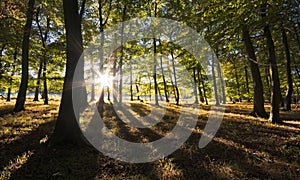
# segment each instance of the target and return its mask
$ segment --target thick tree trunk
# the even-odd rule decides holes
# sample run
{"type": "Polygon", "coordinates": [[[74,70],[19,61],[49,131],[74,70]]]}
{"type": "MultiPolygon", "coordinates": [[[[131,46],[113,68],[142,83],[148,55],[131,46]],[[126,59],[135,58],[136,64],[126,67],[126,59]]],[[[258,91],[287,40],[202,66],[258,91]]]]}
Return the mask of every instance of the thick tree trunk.
{"type": "Polygon", "coordinates": [[[281,121],[279,112],[280,98],[281,95],[280,90],[280,83],[279,78],[277,65],[275,52],[275,48],[271,33],[271,32],[268,25],[267,24],[264,28],[264,33],[267,40],[267,45],[269,54],[270,72],[272,81],[271,82],[272,86],[271,101],[271,105],[269,121],[270,121],[273,123],[280,123],[281,121]]]}
{"type": "Polygon", "coordinates": [[[14,112],[18,112],[24,110],[25,108],[26,93],[28,84],[28,68],[29,62],[28,58],[29,54],[29,41],[32,23],[34,11],[34,8],[35,0],[29,0],[28,3],[28,7],[26,19],[26,23],[24,29],[23,39],[22,44],[22,74],[21,81],[18,94],[16,103],[14,108],[14,112]]]}
{"type": "Polygon", "coordinates": [[[254,102],[252,115],[264,118],[266,118],[269,116],[268,115],[265,110],[264,105],[263,86],[259,69],[256,57],[255,52],[250,36],[249,31],[246,25],[244,25],[243,24],[242,29],[243,38],[246,49],[247,54],[249,59],[251,74],[252,74],[254,91],[254,102]]]}
{"type": "Polygon", "coordinates": [[[288,85],[287,89],[286,96],[285,110],[290,111],[291,109],[292,98],[293,90],[293,82],[291,70],[291,63],[290,50],[287,38],[286,32],[283,26],[282,27],[282,40],[285,48],[286,62],[286,73],[288,85]]]}
{"type": "Polygon", "coordinates": [[[54,131],[49,140],[48,143],[49,146],[58,145],[63,145],[70,144],[81,145],[85,143],[82,133],[78,124],[78,120],[75,116],[79,117],[79,112],[74,112],[72,98],[72,93],[75,93],[76,97],[80,98],[81,110],[84,110],[87,105],[86,92],[84,85],[83,87],[84,79],[84,66],[83,61],[79,61],[81,55],[83,51],[82,35],[81,30],[81,17],[78,11],[78,1],[74,1],[64,0],[63,3],[64,11],[64,15],[66,31],[67,49],[66,48],[67,56],[66,71],[65,76],[62,96],[60,108],[58,117],[54,131]],[[74,74],[76,68],[78,68],[79,76],[78,82],[74,82],[77,86],[72,89],[74,74]]]}

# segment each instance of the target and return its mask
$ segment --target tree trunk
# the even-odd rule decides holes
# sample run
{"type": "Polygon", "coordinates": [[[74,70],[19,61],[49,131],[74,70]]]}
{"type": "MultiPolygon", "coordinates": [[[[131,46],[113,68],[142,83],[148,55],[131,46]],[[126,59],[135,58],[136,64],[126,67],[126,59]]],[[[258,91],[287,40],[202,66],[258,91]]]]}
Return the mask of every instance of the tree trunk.
{"type": "Polygon", "coordinates": [[[225,104],[226,104],[226,95],[225,91],[224,78],[223,79],[221,68],[220,63],[218,60],[217,65],[218,75],[220,79],[222,96],[222,103],[225,104]]]}
{"type": "Polygon", "coordinates": [[[161,54],[160,59],[160,63],[162,75],[164,88],[164,92],[166,100],[166,102],[169,102],[168,94],[167,85],[166,83],[164,70],[163,65],[163,58],[162,53],[163,55],[162,49],[162,45],[160,40],[159,39],[160,48],[160,52],[161,54]]]}
{"type": "Polygon", "coordinates": [[[269,28],[269,24],[264,27],[264,33],[267,40],[267,45],[269,54],[270,72],[272,81],[271,82],[272,86],[271,101],[271,105],[269,121],[270,121],[273,123],[280,123],[281,121],[279,112],[280,98],[281,95],[280,90],[280,84],[276,59],[274,43],[272,37],[271,32],[269,28]]]}
{"type": "Polygon", "coordinates": [[[199,67],[199,71],[201,82],[203,88],[203,92],[204,98],[206,105],[208,105],[208,102],[206,93],[205,84],[202,73],[201,72],[201,67],[199,67]]]}
{"type": "Polygon", "coordinates": [[[201,71],[200,66],[202,65],[198,64],[197,65],[197,71],[198,85],[199,97],[202,104],[204,101],[203,92],[202,94],[201,85],[202,79],[200,75],[201,71]]]}
{"type": "MultiPolygon", "coordinates": [[[[99,0],[98,2],[99,8],[98,6],[99,16],[99,30],[101,34],[100,45],[99,52],[100,68],[99,66],[100,74],[101,76],[103,73],[104,59],[103,54],[104,38],[104,27],[106,23],[104,21],[102,11],[102,1],[99,0]]],[[[100,94],[98,104],[98,109],[100,112],[101,113],[103,112],[104,100],[104,87],[101,83],[100,88],[100,94]]]]}
{"type": "Polygon", "coordinates": [[[194,104],[199,104],[198,95],[197,90],[197,86],[196,71],[196,67],[193,67],[193,77],[194,83],[193,92],[194,90],[195,99],[194,104]]]}
{"type": "Polygon", "coordinates": [[[116,77],[117,68],[116,70],[117,62],[116,53],[115,53],[112,55],[113,59],[113,78],[114,76],[113,81],[113,85],[112,89],[113,88],[112,92],[113,98],[113,103],[117,103],[118,102],[117,97],[117,92],[116,94],[117,90],[117,84],[118,84],[115,77],[116,77]]]}
{"type": "Polygon", "coordinates": [[[290,111],[291,109],[292,98],[293,90],[293,83],[291,69],[291,60],[289,46],[285,29],[284,28],[282,24],[282,40],[284,45],[286,58],[286,73],[288,85],[287,89],[286,96],[285,110],[290,111]]]}
{"type": "Polygon", "coordinates": [[[34,8],[35,0],[29,0],[28,3],[28,8],[26,18],[26,23],[24,29],[23,39],[22,44],[22,74],[21,81],[18,94],[16,103],[14,108],[14,112],[18,112],[24,110],[25,108],[26,93],[28,84],[28,68],[29,62],[28,58],[29,54],[29,41],[33,17],[34,12],[34,8]]]}
{"type": "Polygon", "coordinates": [[[212,74],[213,84],[215,99],[216,103],[215,101],[215,105],[220,105],[220,103],[219,98],[217,85],[215,71],[215,58],[213,54],[211,55],[212,57],[212,74]]]}
{"type": "Polygon", "coordinates": [[[249,59],[251,74],[252,74],[254,91],[254,100],[253,111],[251,114],[254,116],[263,117],[261,118],[266,118],[269,116],[268,115],[265,110],[264,105],[263,86],[259,69],[256,57],[255,52],[250,36],[249,31],[246,25],[243,25],[242,28],[243,39],[246,49],[247,54],[249,59]]]}
{"type": "Polygon", "coordinates": [[[47,80],[47,62],[46,57],[44,57],[44,61],[43,74],[43,80],[44,84],[43,82],[44,88],[43,92],[44,96],[44,104],[47,105],[48,103],[48,95],[47,80]]]}
{"type": "Polygon", "coordinates": [[[136,86],[136,91],[138,95],[137,96],[137,100],[140,100],[139,92],[139,88],[137,83],[136,86]]]}
{"type": "MultiPolygon", "coordinates": [[[[87,105],[87,100],[86,91],[83,85],[84,81],[84,66],[83,61],[79,61],[81,55],[83,51],[82,35],[81,30],[81,17],[78,11],[78,1],[74,1],[64,0],[63,3],[66,32],[67,50],[66,48],[67,55],[67,59],[65,76],[62,97],[58,117],[53,134],[51,136],[48,142],[49,146],[70,144],[79,145],[85,144],[83,136],[77,121],[76,117],[79,117],[79,112],[74,112],[72,98],[72,93],[75,93],[76,97],[80,98],[81,111],[84,110],[87,105]],[[74,74],[76,68],[78,68],[79,75],[78,82],[73,82],[74,74]],[[72,84],[75,83],[77,87],[73,87],[73,92],[72,89],[72,84]]],[[[82,5],[82,11],[84,6],[82,5]]]]}
{"type": "MultiPolygon", "coordinates": [[[[39,31],[40,36],[42,41],[43,51],[43,59],[41,63],[42,63],[43,67],[43,79],[44,87],[43,94],[44,104],[47,105],[48,103],[48,97],[47,80],[46,74],[47,66],[47,44],[48,34],[50,26],[50,21],[49,17],[46,17],[46,29],[43,35],[42,29],[40,25],[39,19],[40,11],[40,7],[38,7],[36,15],[36,21],[39,31]]],[[[38,84],[38,85],[36,90],[36,94],[35,99],[37,96],[37,101],[38,99],[39,84],[38,84]]],[[[38,83],[39,83],[40,83],[40,77],[38,77],[38,83]]]]}
{"type": "MultiPolygon", "coordinates": [[[[15,72],[15,67],[14,62],[12,66],[12,70],[9,80],[9,86],[8,90],[7,97],[6,101],[9,102],[11,101],[11,93],[13,81],[13,77],[15,72]]],[[[14,53],[13,57],[15,63],[17,60],[17,48],[16,47],[14,53]]]]}
{"type": "Polygon", "coordinates": [[[90,102],[92,102],[96,100],[95,97],[95,76],[94,61],[92,56],[91,58],[91,69],[92,77],[91,92],[91,97],[90,102]]]}
{"type": "Polygon", "coordinates": [[[176,73],[175,64],[175,60],[174,56],[173,51],[171,51],[172,63],[173,72],[174,76],[174,83],[175,83],[173,87],[175,86],[175,92],[174,90],[175,95],[176,105],[179,105],[179,99],[180,101],[179,92],[177,80],[176,73]]]}
{"type": "Polygon", "coordinates": [[[246,92],[248,96],[248,102],[252,101],[250,99],[249,81],[248,74],[248,68],[246,65],[244,68],[245,73],[246,87],[246,92]]]}
{"type": "Polygon", "coordinates": [[[132,62],[131,61],[133,60],[130,59],[130,100],[133,101],[133,78],[132,75],[133,77],[132,70],[132,62]]]}

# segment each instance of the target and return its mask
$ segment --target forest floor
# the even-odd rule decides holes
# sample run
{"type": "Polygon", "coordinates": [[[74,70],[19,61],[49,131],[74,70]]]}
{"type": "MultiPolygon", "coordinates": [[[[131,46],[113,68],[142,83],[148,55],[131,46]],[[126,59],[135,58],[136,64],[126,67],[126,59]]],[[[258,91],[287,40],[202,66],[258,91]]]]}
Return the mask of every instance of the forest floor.
{"type": "MultiPolygon", "coordinates": [[[[7,103],[1,99],[0,106],[0,164],[1,170],[0,179],[132,179],[246,179],[300,179],[300,108],[289,112],[281,111],[281,116],[284,121],[283,125],[274,125],[264,119],[248,116],[253,106],[249,103],[227,104],[223,120],[219,130],[213,140],[203,149],[198,149],[198,143],[209,114],[209,107],[201,105],[197,126],[187,141],[177,150],[167,157],[150,163],[135,164],[122,162],[105,156],[91,147],[79,148],[67,146],[48,148],[45,143],[53,130],[58,113],[59,99],[51,100],[49,105],[43,105],[42,101],[34,102],[29,98],[26,105],[26,110],[12,115],[14,101],[7,103]]],[[[107,105],[104,120],[114,133],[123,138],[137,142],[152,141],[164,135],[173,128],[177,121],[178,115],[178,107],[170,104],[163,119],[167,119],[163,127],[149,130],[131,129],[123,122],[114,116],[114,112],[107,105]]],[[[143,116],[149,112],[150,106],[144,103],[135,102],[130,104],[132,110],[143,116]]]]}

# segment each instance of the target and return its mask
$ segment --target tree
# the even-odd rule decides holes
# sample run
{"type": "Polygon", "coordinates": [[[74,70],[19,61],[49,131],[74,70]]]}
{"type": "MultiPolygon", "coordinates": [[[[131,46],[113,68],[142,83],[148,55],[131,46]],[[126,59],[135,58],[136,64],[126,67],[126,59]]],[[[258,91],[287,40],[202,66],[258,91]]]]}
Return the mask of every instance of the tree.
{"type": "Polygon", "coordinates": [[[26,17],[27,18],[26,23],[24,27],[24,31],[22,45],[22,75],[21,82],[18,94],[16,103],[14,108],[14,112],[18,112],[24,110],[25,108],[26,93],[28,84],[28,70],[29,58],[28,60],[29,52],[29,40],[31,29],[34,11],[34,8],[35,0],[29,0],[28,3],[28,7],[26,17]]]}
{"type": "Polygon", "coordinates": [[[254,102],[252,115],[260,117],[267,118],[268,116],[266,112],[264,107],[264,103],[263,86],[259,69],[256,57],[254,48],[251,40],[249,31],[247,25],[243,24],[245,25],[242,25],[242,31],[243,39],[248,57],[250,65],[251,72],[253,80],[254,94],[254,102]]]}
{"type": "Polygon", "coordinates": [[[288,84],[287,88],[286,97],[285,110],[289,111],[291,110],[291,106],[293,90],[293,82],[291,70],[291,61],[290,50],[289,46],[285,29],[282,24],[281,28],[282,30],[282,39],[285,50],[286,60],[286,73],[288,84]]]}
{"type": "Polygon", "coordinates": [[[43,92],[44,104],[48,104],[48,97],[47,78],[46,74],[47,66],[47,44],[48,36],[50,25],[50,19],[46,13],[46,28],[44,34],[43,32],[40,23],[39,17],[41,8],[39,7],[38,7],[36,15],[36,22],[38,27],[39,33],[42,43],[43,50],[42,51],[42,59],[41,57],[38,73],[37,87],[36,88],[34,101],[37,101],[38,99],[39,87],[40,83],[40,79],[42,68],[43,66],[43,76],[44,88],[43,92]]]}
{"type": "Polygon", "coordinates": [[[72,92],[76,94],[82,103],[80,108],[84,109],[87,104],[86,91],[83,85],[84,78],[83,77],[84,72],[83,61],[79,61],[83,51],[83,49],[81,23],[85,5],[85,1],[82,2],[81,8],[79,13],[78,0],[74,1],[64,0],[63,3],[65,26],[66,30],[67,48],[66,47],[67,59],[66,70],[65,75],[61,103],[60,105],[58,118],[56,123],[54,131],[49,140],[47,145],[52,146],[62,144],[74,144],[79,145],[85,142],[82,136],[82,133],[79,126],[77,121],[76,116],[79,117],[79,112],[74,112],[72,101],[72,92]],[[80,69],[77,71],[81,74],[79,82],[73,82],[74,74],[76,67],[80,69]],[[72,84],[73,83],[77,84],[76,85],[72,91],[72,84]]]}
{"type": "MultiPolygon", "coordinates": [[[[270,29],[270,24],[269,26],[268,21],[264,27],[264,34],[266,38],[267,42],[267,46],[269,55],[269,59],[271,79],[272,84],[271,89],[272,89],[271,94],[271,107],[269,120],[273,123],[277,123],[281,122],[279,111],[280,99],[281,94],[280,91],[280,83],[279,79],[277,63],[275,49],[274,43],[270,29]]],[[[266,14],[267,12],[267,6],[265,3],[262,8],[262,16],[264,19],[268,16],[266,14]]]]}

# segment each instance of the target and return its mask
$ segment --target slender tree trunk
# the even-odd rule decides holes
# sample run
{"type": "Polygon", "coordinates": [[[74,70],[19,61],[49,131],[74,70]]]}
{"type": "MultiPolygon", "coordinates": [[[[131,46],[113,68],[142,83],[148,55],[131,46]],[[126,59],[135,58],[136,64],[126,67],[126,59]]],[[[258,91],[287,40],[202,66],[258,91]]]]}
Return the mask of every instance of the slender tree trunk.
{"type": "MultiPolygon", "coordinates": [[[[47,44],[48,34],[50,26],[50,21],[49,17],[46,17],[46,29],[43,36],[43,34],[42,29],[40,25],[39,19],[40,13],[40,7],[38,7],[36,15],[36,21],[39,31],[40,36],[42,41],[43,51],[43,58],[42,62],[43,66],[43,79],[44,87],[43,94],[44,104],[48,104],[48,97],[47,80],[47,76],[46,78],[47,70],[47,44]]],[[[38,78],[38,83],[41,83],[39,81],[39,79],[38,78]]],[[[38,84],[38,88],[39,88],[39,84],[38,84]]],[[[38,95],[37,96],[38,98],[38,95]]]]}
{"type": "Polygon", "coordinates": [[[137,83],[136,86],[136,91],[138,95],[137,96],[137,100],[140,100],[139,92],[139,88],[137,83]]]}
{"type": "Polygon", "coordinates": [[[248,72],[248,68],[246,65],[244,68],[245,73],[246,87],[246,92],[248,96],[248,102],[252,101],[250,99],[250,94],[249,83],[248,72]]]}
{"type": "Polygon", "coordinates": [[[201,67],[199,65],[199,71],[201,82],[202,88],[203,86],[203,94],[206,106],[207,104],[208,106],[208,102],[206,92],[204,79],[201,71],[201,67]]]}
{"type": "Polygon", "coordinates": [[[14,108],[14,112],[18,112],[24,110],[25,108],[26,93],[28,84],[28,70],[29,62],[28,58],[29,54],[29,41],[33,17],[34,12],[34,8],[35,0],[29,0],[28,3],[28,7],[26,19],[26,23],[24,29],[23,39],[22,44],[22,73],[21,82],[18,94],[16,103],[14,108]]]}
{"type": "Polygon", "coordinates": [[[133,101],[133,78],[132,75],[133,77],[132,68],[132,62],[131,61],[133,60],[130,60],[130,96],[131,96],[130,100],[133,101]]]}
{"type": "Polygon", "coordinates": [[[180,101],[179,92],[177,80],[176,73],[175,63],[175,59],[174,56],[173,51],[171,51],[172,63],[173,72],[174,76],[174,83],[175,83],[173,87],[175,86],[175,95],[176,105],[179,105],[179,99],[180,101]]]}
{"type": "MultiPolygon", "coordinates": [[[[0,57],[4,56],[3,55],[3,52],[7,44],[7,40],[5,43],[4,42],[0,50],[0,57]]],[[[0,80],[2,77],[3,71],[2,67],[3,69],[3,65],[1,61],[0,63],[0,80]]]]}
{"type": "Polygon", "coordinates": [[[290,50],[287,38],[286,32],[282,24],[282,40],[285,48],[286,62],[286,73],[288,85],[287,89],[286,96],[285,110],[290,111],[291,109],[292,98],[293,90],[293,82],[291,70],[291,63],[290,50]]]}
{"type": "Polygon", "coordinates": [[[43,61],[41,60],[40,59],[39,66],[37,81],[35,90],[35,94],[33,102],[34,101],[38,101],[39,97],[40,89],[40,82],[41,76],[43,65],[43,61]]]}
{"type": "Polygon", "coordinates": [[[47,105],[48,103],[48,95],[47,80],[47,62],[46,57],[44,57],[44,61],[43,74],[44,93],[43,92],[44,96],[44,104],[47,105]]]}
{"type": "MultiPolygon", "coordinates": [[[[87,99],[85,87],[83,86],[84,80],[84,65],[83,61],[79,61],[81,56],[83,52],[83,48],[81,27],[81,23],[82,13],[78,13],[78,0],[71,1],[67,0],[63,0],[64,15],[66,31],[66,36],[67,48],[66,46],[67,58],[66,69],[65,74],[63,90],[60,108],[58,118],[56,122],[55,129],[48,142],[48,146],[61,145],[71,144],[80,145],[85,144],[85,142],[76,117],[79,117],[79,112],[74,112],[73,105],[73,101],[72,94],[75,93],[75,96],[79,98],[80,104],[80,110],[83,111],[87,105],[87,99]],[[79,73],[78,79],[74,82],[74,74],[76,67],[79,73]],[[71,87],[75,82],[76,87],[71,87]]],[[[80,11],[83,12],[85,2],[84,0],[80,11]]]]}
{"type": "Polygon", "coordinates": [[[251,73],[252,74],[254,91],[254,100],[253,111],[251,114],[254,116],[263,117],[261,118],[266,118],[269,116],[268,115],[265,110],[264,105],[263,86],[259,69],[256,57],[255,52],[250,36],[249,31],[246,25],[243,25],[242,28],[243,38],[249,60],[251,73]]]}
{"type": "Polygon", "coordinates": [[[111,92],[110,94],[110,89],[107,85],[107,100],[110,101],[110,96],[111,92]]]}
{"type": "MultiPolygon", "coordinates": [[[[122,103],[122,94],[123,86],[122,88],[123,78],[123,71],[122,66],[123,66],[124,50],[124,24],[122,24],[121,31],[121,54],[119,66],[120,73],[120,77],[119,92],[119,102],[122,103]]],[[[126,4],[123,9],[122,19],[123,23],[126,19],[126,4]]]]}
{"type": "MultiPolygon", "coordinates": [[[[39,64],[38,74],[36,86],[35,92],[35,96],[33,101],[38,101],[39,97],[40,90],[40,86],[41,76],[43,68],[43,61],[44,61],[41,57],[39,64]]],[[[41,29],[39,22],[40,8],[39,6],[36,13],[36,22],[38,26],[39,32],[42,42],[43,48],[46,48],[44,46],[44,38],[42,34],[41,29]]],[[[44,49],[43,50],[43,55],[44,53],[44,49]]]]}
{"type": "Polygon", "coordinates": [[[95,76],[94,61],[92,56],[91,58],[91,69],[92,77],[91,92],[91,97],[90,102],[97,100],[95,98],[95,76]]]}
{"type": "Polygon", "coordinates": [[[195,89],[193,89],[195,97],[194,105],[195,104],[199,104],[198,95],[197,90],[197,86],[196,71],[196,67],[193,67],[193,73],[194,87],[193,88],[195,89]]]}
{"type": "Polygon", "coordinates": [[[7,97],[6,101],[9,102],[11,101],[11,89],[12,85],[12,81],[10,78],[9,89],[8,87],[7,97]]]}
{"type": "Polygon", "coordinates": [[[201,84],[202,80],[200,75],[201,71],[200,66],[202,65],[198,64],[197,65],[197,74],[198,82],[197,80],[198,85],[197,83],[199,93],[199,97],[202,104],[204,101],[204,99],[203,94],[201,88],[201,84]]]}
{"type": "Polygon", "coordinates": [[[157,39],[153,38],[154,51],[153,53],[154,57],[153,62],[154,63],[153,68],[153,75],[154,83],[155,99],[155,105],[157,106],[159,105],[158,100],[158,91],[157,76],[157,71],[156,73],[157,69],[156,70],[157,66],[157,55],[156,40],[157,39]]]}
{"type": "Polygon", "coordinates": [[[222,103],[225,104],[226,104],[226,97],[225,88],[224,77],[223,79],[221,68],[220,63],[218,60],[217,65],[218,75],[220,79],[222,96],[222,103]]]}
{"type": "Polygon", "coordinates": [[[216,105],[220,105],[220,103],[219,98],[217,85],[215,71],[215,59],[214,55],[210,55],[212,56],[212,73],[213,85],[214,89],[215,101],[216,101],[215,103],[216,105]]]}
{"type": "Polygon", "coordinates": [[[163,55],[162,49],[162,45],[160,40],[159,39],[160,48],[160,52],[161,54],[160,59],[160,63],[162,75],[164,88],[164,93],[166,100],[166,102],[169,102],[168,94],[167,85],[166,83],[164,70],[163,63],[163,58],[162,53],[163,55]]]}
{"type": "MultiPolygon", "coordinates": [[[[99,30],[101,34],[100,37],[101,35],[100,43],[99,52],[100,68],[99,66],[100,74],[101,75],[103,74],[104,60],[103,54],[104,38],[104,27],[106,23],[105,22],[103,18],[102,7],[102,1],[100,0],[98,2],[99,8],[98,6],[99,18],[99,30]]],[[[101,115],[103,113],[104,99],[104,87],[102,83],[100,86],[100,94],[98,104],[98,109],[101,115]]]]}
{"type": "Polygon", "coordinates": [[[270,72],[272,80],[272,84],[271,103],[271,107],[269,120],[273,123],[277,123],[281,122],[279,111],[280,99],[281,94],[280,91],[280,83],[278,73],[277,63],[276,61],[275,48],[271,33],[270,28],[269,30],[269,25],[266,25],[264,28],[264,33],[267,40],[267,45],[269,54],[270,72]]]}
{"type": "MultiPolygon", "coordinates": [[[[13,81],[13,77],[15,72],[15,67],[14,62],[12,66],[12,70],[11,74],[9,78],[9,86],[8,90],[7,97],[6,101],[9,102],[11,101],[11,93],[13,81]]],[[[16,47],[14,53],[13,57],[15,63],[17,60],[17,48],[16,47]]]]}
{"type": "Polygon", "coordinates": [[[118,102],[117,97],[117,93],[116,95],[117,89],[117,85],[118,83],[116,81],[116,77],[115,79],[117,70],[116,68],[117,64],[117,59],[115,55],[115,52],[113,55],[114,60],[113,58],[114,62],[113,60],[113,78],[114,76],[113,83],[113,88],[112,92],[113,96],[113,103],[117,103],[118,102]]]}

